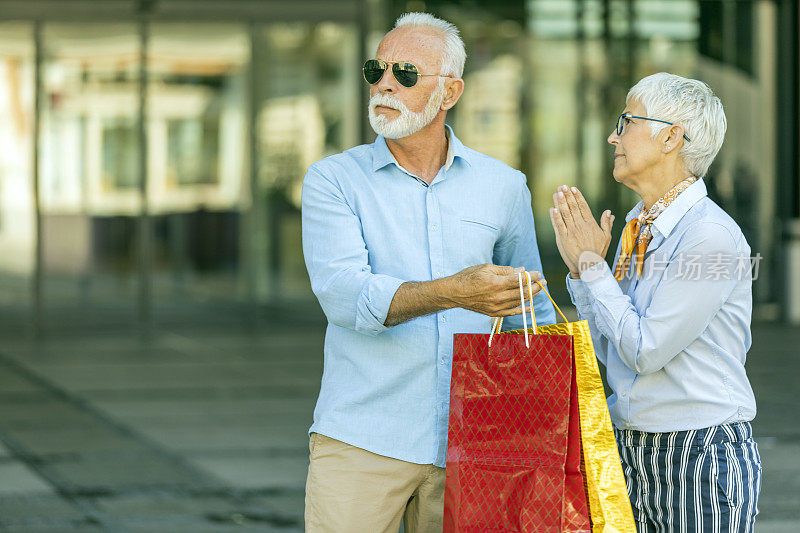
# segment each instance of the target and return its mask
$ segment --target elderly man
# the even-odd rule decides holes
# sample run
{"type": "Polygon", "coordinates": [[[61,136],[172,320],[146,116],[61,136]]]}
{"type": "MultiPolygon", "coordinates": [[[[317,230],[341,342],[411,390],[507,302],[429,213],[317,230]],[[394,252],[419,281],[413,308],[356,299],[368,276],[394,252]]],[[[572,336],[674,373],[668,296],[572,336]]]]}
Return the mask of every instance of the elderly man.
{"type": "MultiPolygon", "coordinates": [[[[321,389],[310,431],[310,463],[306,488],[306,531],[341,531],[396,532],[402,519],[407,531],[441,531],[453,332],[489,333],[491,316],[520,315],[518,272],[528,269],[537,280],[541,266],[535,236],[530,196],[524,175],[496,160],[464,146],[445,123],[447,111],[455,105],[463,91],[464,46],[455,26],[427,14],[412,13],[401,16],[379,45],[375,58],[365,62],[363,74],[371,89],[369,119],[378,136],[375,142],[323,159],[310,167],[304,181],[302,208],[304,254],[313,290],[328,318],[321,389]]],[[[541,323],[555,322],[554,311],[544,295],[537,295],[532,303],[541,323]]]]}

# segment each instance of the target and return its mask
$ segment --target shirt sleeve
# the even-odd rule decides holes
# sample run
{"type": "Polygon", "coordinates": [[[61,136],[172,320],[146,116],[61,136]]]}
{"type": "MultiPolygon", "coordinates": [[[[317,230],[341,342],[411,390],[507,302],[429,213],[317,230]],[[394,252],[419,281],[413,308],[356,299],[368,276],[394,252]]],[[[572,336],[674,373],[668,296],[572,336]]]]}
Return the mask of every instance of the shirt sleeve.
{"type": "Polygon", "coordinates": [[[653,373],[663,368],[701,334],[728,298],[738,282],[728,266],[726,274],[714,279],[709,268],[716,258],[735,258],[737,253],[734,240],[729,230],[718,223],[699,223],[688,230],[685,241],[667,262],[658,284],[654,289],[650,304],[641,311],[634,306],[629,296],[624,295],[606,262],[583,271],[580,277],[591,298],[590,311],[597,329],[615,348],[623,364],[636,373],[642,375],[653,373]],[[687,266],[693,259],[701,268],[691,269],[687,266]]]}
{"type": "Polygon", "coordinates": [[[596,357],[606,367],[608,354],[607,345],[607,341],[598,329],[594,314],[592,307],[593,299],[585,283],[580,279],[575,279],[571,278],[570,274],[567,274],[566,284],[571,300],[577,311],[580,318],[588,322],[591,336],[596,357]]]}
{"type": "Polygon", "coordinates": [[[398,288],[405,281],[394,277],[373,273],[368,261],[368,252],[363,237],[360,218],[351,207],[339,185],[312,165],[304,178],[302,196],[302,239],[304,256],[313,291],[330,323],[368,335],[376,335],[388,329],[384,324],[393,298],[398,288]]]}
{"type": "MultiPolygon", "coordinates": [[[[543,272],[536,236],[533,213],[531,206],[531,196],[524,173],[517,173],[519,179],[514,190],[508,221],[504,230],[494,249],[493,260],[495,264],[516,267],[522,266],[529,271],[543,272]]],[[[555,310],[547,295],[540,291],[534,298],[534,312],[538,325],[551,324],[556,322],[555,310]]],[[[522,315],[504,318],[504,330],[522,329],[523,324],[522,315]]]]}
{"type": "MultiPolygon", "coordinates": [[[[572,278],[568,272],[566,280],[566,286],[572,302],[576,309],[580,318],[588,322],[596,356],[603,365],[607,367],[608,347],[608,341],[600,332],[597,325],[592,305],[593,303],[593,297],[585,283],[580,278],[576,279],[572,278]]],[[[619,257],[621,246],[619,242],[615,255],[615,259],[619,257]]],[[[603,267],[599,264],[592,267],[596,269],[603,267]]]]}

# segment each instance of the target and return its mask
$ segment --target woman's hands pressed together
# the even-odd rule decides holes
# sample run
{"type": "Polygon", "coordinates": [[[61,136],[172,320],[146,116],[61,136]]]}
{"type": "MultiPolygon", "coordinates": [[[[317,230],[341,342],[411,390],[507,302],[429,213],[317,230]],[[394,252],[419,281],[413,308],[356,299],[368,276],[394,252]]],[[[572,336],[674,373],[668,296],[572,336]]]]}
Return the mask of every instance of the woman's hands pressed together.
{"type": "Polygon", "coordinates": [[[610,243],[614,217],[609,210],[604,211],[601,217],[600,224],[596,222],[586,201],[579,190],[562,185],[553,196],[554,202],[554,207],[550,209],[550,216],[556,237],[556,242],[560,255],[569,269],[572,277],[577,278],[583,270],[599,262],[603,262],[610,243]]]}

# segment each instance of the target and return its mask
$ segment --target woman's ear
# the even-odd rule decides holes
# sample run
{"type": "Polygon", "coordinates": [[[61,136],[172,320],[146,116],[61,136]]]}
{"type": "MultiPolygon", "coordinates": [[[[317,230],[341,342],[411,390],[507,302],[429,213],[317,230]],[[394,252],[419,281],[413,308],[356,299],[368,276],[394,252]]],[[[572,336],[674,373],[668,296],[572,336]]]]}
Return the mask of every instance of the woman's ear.
{"type": "Polygon", "coordinates": [[[664,153],[668,153],[677,148],[678,148],[683,139],[684,129],[680,124],[674,124],[667,129],[661,131],[666,131],[666,135],[663,141],[662,149],[664,153]]]}

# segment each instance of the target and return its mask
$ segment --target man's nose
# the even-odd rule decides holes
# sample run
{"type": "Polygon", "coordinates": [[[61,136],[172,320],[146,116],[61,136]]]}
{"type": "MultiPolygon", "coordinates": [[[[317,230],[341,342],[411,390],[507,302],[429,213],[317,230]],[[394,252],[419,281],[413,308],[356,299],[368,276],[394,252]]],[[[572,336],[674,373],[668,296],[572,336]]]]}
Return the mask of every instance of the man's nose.
{"type": "Polygon", "coordinates": [[[615,145],[619,144],[619,137],[617,133],[616,129],[613,129],[610,135],[608,136],[607,141],[610,144],[615,145]]]}
{"type": "Polygon", "coordinates": [[[384,71],[384,72],[381,78],[375,85],[377,90],[382,93],[392,93],[397,91],[397,83],[391,70],[391,66],[384,71]]]}

